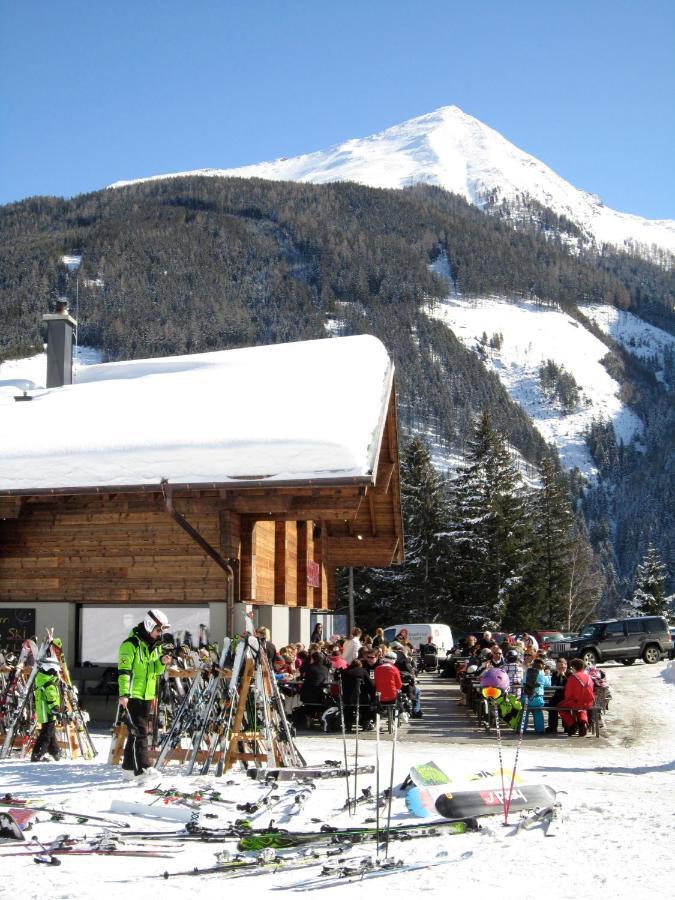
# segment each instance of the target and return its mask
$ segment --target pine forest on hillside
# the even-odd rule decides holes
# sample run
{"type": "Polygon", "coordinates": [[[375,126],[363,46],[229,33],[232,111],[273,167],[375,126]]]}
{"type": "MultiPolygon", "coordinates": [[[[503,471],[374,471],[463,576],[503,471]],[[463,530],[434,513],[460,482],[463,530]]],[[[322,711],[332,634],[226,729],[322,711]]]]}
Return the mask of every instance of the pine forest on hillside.
{"type": "MultiPolygon", "coordinates": [[[[410,597],[410,608],[444,617],[443,604],[451,603],[457,623],[481,619],[514,628],[538,624],[573,627],[593,612],[591,597],[600,598],[598,612],[608,613],[633,592],[635,572],[649,544],[658,549],[666,569],[665,591],[672,593],[675,564],[674,433],[673,385],[660,383],[650,362],[631,356],[586,318],[579,306],[594,300],[629,310],[670,333],[675,332],[675,271],[615,252],[569,251],[574,225],[523,199],[520,217],[502,206],[488,216],[442,189],[421,185],[402,191],[373,189],[346,182],[321,186],[256,180],[185,177],[96,192],[69,200],[39,197],[0,208],[0,360],[28,355],[42,348],[42,313],[62,293],[77,299],[80,344],[100,348],[109,360],[167,355],[325,337],[327,327],[337,334],[373,333],[382,339],[396,363],[402,436],[429,435],[436,446],[465,460],[455,479],[427,470],[423,489],[445,498],[424,528],[434,550],[424,558],[414,529],[407,527],[409,564],[404,571],[359,573],[363,602],[384,603],[394,584],[410,597]],[[442,254],[447,257],[451,287],[462,296],[498,295],[558,305],[607,344],[606,366],[622,386],[622,395],[646,424],[641,446],[617,444],[612,427],[598,421],[589,435],[589,446],[602,477],[597,485],[583,485],[580,478],[561,474],[556,455],[476,354],[466,349],[445,325],[425,314],[425,305],[448,295],[448,284],[429,267],[442,254]],[[61,258],[67,253],[83,255],[76,286],[61,258]],[[508,446],[528,464],[536,489],[524,484],[508,446]]],[[[574,401],[574,374],[547,366],[540,377],[562,405],[574,401]]],[[[424,446],[413,441],[403,455],[411,472],[426,466],[424,446]]]]}
{"type": "Polygon", "coordinates": [[[356,604],[360,618],[368,628],[390,618],[392,609],[396,609],[398,622],[449,620],[457,628],[478,629],[489,628],[523,632],[536,623],[543,627],[575,630],[588,620],[596,608],[604,585],[600,564],[588,541],[584,521],[574,516],[567,480],[550,455],[543,458],[539,467],[540,487],[528,487],[517,469],[501,435],[492,426],[489,414],[482,414],[474,427],[464,464],[455,479],[445,479],[433,468],[428,447],[420,436],[413,437],[404,448],[401,462],[402,502],[406,540],[406,562],[390,569],[361,571],[354,580],[356,604]]]}

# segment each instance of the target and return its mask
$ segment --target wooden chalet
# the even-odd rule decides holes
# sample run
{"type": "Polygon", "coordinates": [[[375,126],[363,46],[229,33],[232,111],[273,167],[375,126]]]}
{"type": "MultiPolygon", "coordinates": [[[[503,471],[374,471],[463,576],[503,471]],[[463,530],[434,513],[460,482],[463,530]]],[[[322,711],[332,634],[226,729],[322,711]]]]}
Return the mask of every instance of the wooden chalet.
{"type": "Polygon", "coordinates": [[[33,402],[0,401],[0,500],[0,611],[37,608],[37,625],[57,625],[77,646],[79,611],[86,606],[166,608],[196,604],[209,608],[212,640],[242,626],[242,616],[256,607],[257,622],[271,626],[276,641],[308,639],[310,610],[331,610],[335,605],[335,571],[338,566],[387,566],[403,558],[394,368],[379,340],[364,336],[174,358],[95,366],[74,385],[48,390],[28,389],[33,402]]]}

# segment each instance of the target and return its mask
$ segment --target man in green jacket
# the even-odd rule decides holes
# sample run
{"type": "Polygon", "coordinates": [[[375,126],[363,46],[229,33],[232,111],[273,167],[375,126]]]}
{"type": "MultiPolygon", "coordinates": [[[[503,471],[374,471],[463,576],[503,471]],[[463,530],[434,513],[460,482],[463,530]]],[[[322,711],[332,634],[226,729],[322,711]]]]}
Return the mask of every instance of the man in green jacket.
{"type": "Polygon", "coordinates": [[[31,755],[31,762],[48,761],[48,755],[57,760],[61,758],[61,754],[55,734],[56,722],[61,713],[61,699],[59,687],[59,676],[60,670],[59,661],[55,658],[50,656],[40,662],[35,680],[34,693],[37,719],[41,726],[39,734],[31,755]]]}
{"type": "Polygon", "coordinates": [[[126,713],[129,734],[125,747],[122,767],[124,776],[139,783],[152,779],[157,773],[150,765],[148,753],[148,732],[157,679],[171,659],[171,655],[161,655],[161,636],[169,627],[167,616],[161,610],[151,609],[145,615],[143,621],[133,628],[129,636],[120,646],[118,670],[119,704],[126,713]]]}

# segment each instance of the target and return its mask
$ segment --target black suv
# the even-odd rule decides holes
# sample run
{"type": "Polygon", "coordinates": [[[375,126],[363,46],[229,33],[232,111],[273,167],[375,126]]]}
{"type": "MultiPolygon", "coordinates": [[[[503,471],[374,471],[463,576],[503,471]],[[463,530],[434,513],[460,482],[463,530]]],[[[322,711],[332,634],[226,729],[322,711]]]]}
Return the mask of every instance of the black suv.
{"type": "Polygon", "coordinates": [[[614,659],[626,665],[632,665],[639,657],[649,664],[656,663],[673,648],[673,641],[665,618],[654,616],[597,622],[584,626],[579,634],[570,641],[552,643],[549,649],[550,655],[584,659],[586,666],[614,659]]]}

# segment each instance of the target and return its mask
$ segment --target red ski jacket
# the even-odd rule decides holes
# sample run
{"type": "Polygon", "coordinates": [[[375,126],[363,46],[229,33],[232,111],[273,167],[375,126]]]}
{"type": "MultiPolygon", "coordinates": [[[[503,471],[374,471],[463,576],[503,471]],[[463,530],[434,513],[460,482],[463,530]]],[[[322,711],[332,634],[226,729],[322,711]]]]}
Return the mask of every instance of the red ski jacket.
{"type": "Polygon", "coordinates": [[[578,672],[572,671],[569,676],[565,685],[565,689],[563,699],[559,706],[565,707],[580,708],[588,708],[592,707],[594,700],[593,682],[590,676],[586,671],[578,672]]]}
{"type": "Polygon", "coordinates": [[[402,686],[402,680],[400,672],[393,663],[383,662],[375,667],[374,672],[375,689],[380,695],[380,700],[384,703],[395,701],[398,692],[402,686]]]}

